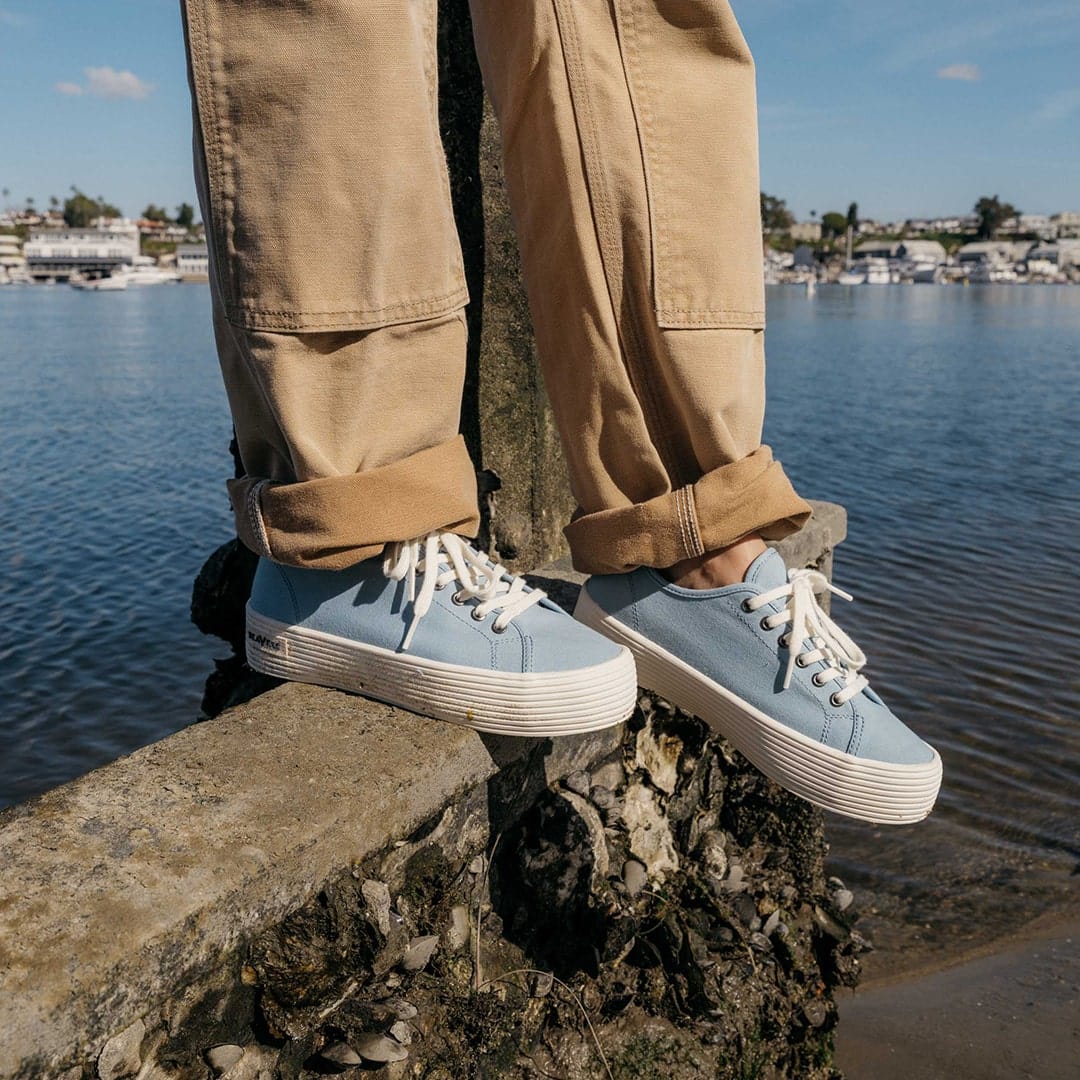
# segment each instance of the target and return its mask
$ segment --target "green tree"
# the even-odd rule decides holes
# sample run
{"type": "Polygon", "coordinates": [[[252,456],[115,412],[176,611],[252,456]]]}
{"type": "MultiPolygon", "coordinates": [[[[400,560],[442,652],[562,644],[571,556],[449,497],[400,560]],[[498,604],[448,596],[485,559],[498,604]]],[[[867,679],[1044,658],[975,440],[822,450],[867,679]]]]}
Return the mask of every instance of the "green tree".
{"type": "Polygon", "coordinates": [[[63,215],[65,223],[71,228],[83,228],[91,226],[98,217],[121,217],[119,209],[106,202],[100,197],[93,199],[72,185],[72,195],[63,202],[63,215]]]}
{"type": "Polygon", "coordinates": [[[787,207],[785,200],[760,192],[762,226],[765,233],[786,232],[794,222],[794,216],[787,207]]]}
{"type": "Polygon", "coordinates": [[[148,221],[161,222],[169,222],[170,220],[168,213],[165,209],[154,204],[149,204],[144,210],[141,216],[148,221]]]}
{"type": "Polygon", "coordinates": [[[821,221],[823,236],[825,238],[833,238],[841,236],[846,232],[847,224],[847,217],[839,212],[827,212],[822,217],[821,221]]]}
{"type": "Polygon", "coordinates": [[[189,229],[194,225],[194,208],[189,204],[183,202],[177,207],[175,221],[178,226],[189,229]]]}
{"type": "Polygon", "coordinates": [[[846,224],[854,230],[857,230],[858,224],[858,203],[853,201],[849,206],[846,217],[846,224]]]}
{"type": "Polygon", "coordinates": [[[1000,200],[998,195],[990,197],[984,196],[979,199],[974,208],[974,213],[979,217],[978,238],[985,240],[994,239],[1006,221],[1019,216],[1020,211],[1011,204],[1000,200]]]}

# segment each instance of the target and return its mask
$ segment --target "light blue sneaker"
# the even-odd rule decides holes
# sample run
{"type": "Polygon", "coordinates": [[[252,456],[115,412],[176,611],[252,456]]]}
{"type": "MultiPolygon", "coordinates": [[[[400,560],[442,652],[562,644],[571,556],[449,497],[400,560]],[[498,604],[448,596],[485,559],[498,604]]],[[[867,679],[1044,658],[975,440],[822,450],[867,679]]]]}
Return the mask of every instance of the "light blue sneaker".
{"type": "Polygon", "coordinates": [[[941,762],[937,752],[909,730],[870,688],[860,671],[866,656],[818,605],[815,594],[827,589],[851,600],[816,570],[787,571],[780,556],[771,549],[754,560],[741,584],[699,592],[673,585],[656,571],[645,567],[628,574],[591,577],[580,594],[574,617],[633,651],[641,684],[713,726],[772,780],[809,801],[834,812],[878,823],[908,823],[923,819],[934,806],[941,780],[941,762]]]}
{"type": "Polygon", "coordinates": [[[247,609],[247,657],[250,667],[276,677],[352,691],[420,713],[494,734],[545,737],[598,730],[625,721],[635,706],[637,685],[631,653],[578,623],[539,591],[486,558],[453,533],[434,533],[424,538],[392,545],[384,558],[370,559],[340,571],[295,568],[260,560],[247,609]]]}

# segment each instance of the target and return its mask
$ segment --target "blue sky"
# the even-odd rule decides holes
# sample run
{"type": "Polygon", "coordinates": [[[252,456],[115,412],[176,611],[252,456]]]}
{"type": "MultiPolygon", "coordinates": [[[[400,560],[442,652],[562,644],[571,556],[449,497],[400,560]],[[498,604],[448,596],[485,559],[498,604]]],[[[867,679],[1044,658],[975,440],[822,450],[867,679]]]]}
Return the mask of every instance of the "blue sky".
{"type": "MultiPolygon", "coordinates": [[[[1080,0],[905,0],[734,0],[758,64],[763,188],[786,199],[801,217],[859,202],[862,213],[887,219],[968,211],[979,195],[998,193],[1030,213],[1080,208],[1080,0]]],[[[171,207],[195,199],[190,166],[190,117],[177,0],[0,0],[0,188],[10,188],[9,202],[21,204],[30,194],[43,206],[52,194],[63,197],[72,183],[135,214],[151,201],[171,207]]]]}

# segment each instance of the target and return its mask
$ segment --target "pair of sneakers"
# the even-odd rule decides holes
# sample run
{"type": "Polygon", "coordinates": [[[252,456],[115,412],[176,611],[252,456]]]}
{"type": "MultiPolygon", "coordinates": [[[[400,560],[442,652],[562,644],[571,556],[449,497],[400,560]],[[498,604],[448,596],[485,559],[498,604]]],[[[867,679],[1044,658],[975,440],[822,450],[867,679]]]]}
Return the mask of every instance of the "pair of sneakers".
{"type": "Polygon", "coordinates": [[[815,594],[834,587],[816,570],[787,571],[778,553],[769,549],[754,561],[740,584],[708,590],[681,589],[650,568],[591,578],[582,588],[573,617],[453,533],[437,533],[389,546],[385,555],[337,572],[297,568],[260,560],[247,610],[247,659],[252,668],[276,677],[344,689],[490,734],[541,737],[583,733],[619,724],[634,711],[638,683],[705,721],[781,786],[830,811],[883,824],[919,821],[930,812],[941,782],[941,758],[890,711],[860,672],[866,657],[819,605],[815,594]]]}

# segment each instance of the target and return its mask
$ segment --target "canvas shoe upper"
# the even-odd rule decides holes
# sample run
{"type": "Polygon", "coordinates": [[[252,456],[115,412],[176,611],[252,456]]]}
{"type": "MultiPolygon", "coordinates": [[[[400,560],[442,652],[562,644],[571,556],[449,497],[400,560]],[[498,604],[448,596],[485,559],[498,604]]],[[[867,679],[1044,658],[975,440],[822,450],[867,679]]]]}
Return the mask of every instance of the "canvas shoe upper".
{"type": "Polygon", "coordinates": [[[582,591],[575,616],[633,650],[641,683],[712,724],[772,779],[826,809],[877,822],[915,822],[930,812],[940,784],[941,765],[938,753],[903,724],[872,689],[861,670],[867,658],[818,604],[815,593],[828,589],[850,599],[815,570],[786,570],[780,556],[770,549],[754,561],[741,584],[696,591],[675,586],[652,569],[591,578],[582,591]]]}
{"type": "Polygon", "coordinates": [[[304,569],[260,560],[247,610],[247,653],[250,666],[274,676],[354,691],[431,716],[494,733],[543,737],[592,730],[622,722],[633,709],[636,685],[632,658],[628,651],[574,621],[540,591],[491,561],[453,533],[434,533],[429,536],[389,546],[384,557],[366,560],[344,570],[304,569]]]}

